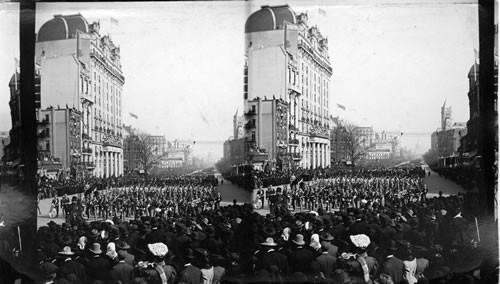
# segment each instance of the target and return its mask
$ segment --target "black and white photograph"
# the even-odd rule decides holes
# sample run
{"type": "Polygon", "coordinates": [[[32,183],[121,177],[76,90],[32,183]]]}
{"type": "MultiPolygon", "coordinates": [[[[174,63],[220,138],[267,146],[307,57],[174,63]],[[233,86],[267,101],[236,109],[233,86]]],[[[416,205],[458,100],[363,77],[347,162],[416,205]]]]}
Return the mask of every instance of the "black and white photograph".
{"type": "Polygon", "coordinates": [[[362,283],[377,284],[499,283],[497,187],[498,133],[497,93],[498,87],[498,1],[289,0],[245,1],[105,2],[39,2],[28,7],[22,3],[0,3],[0,63],[0,227],[0,283],[119,283],[204,284],[237,283],[362,283]]]}

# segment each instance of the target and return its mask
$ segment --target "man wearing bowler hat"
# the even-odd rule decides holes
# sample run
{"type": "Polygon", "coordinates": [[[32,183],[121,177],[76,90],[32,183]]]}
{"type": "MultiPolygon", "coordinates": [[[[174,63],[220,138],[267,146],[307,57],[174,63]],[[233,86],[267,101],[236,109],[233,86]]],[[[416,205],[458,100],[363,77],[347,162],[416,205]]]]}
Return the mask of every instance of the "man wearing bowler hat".
{"type": "Polygon", "coordinates": [[[111,267],[111,265],[108,260],[101,256],[102,252],[100,243],[93,243],[89,249],[89,251],[92,255],[89,260],[86,266],[87,268],[87,274],[90,281],[96,280],[107,281],[109,278],[108,272],[111,267]]]}
{"type": "Polygon", "coordinates": [[[202,274],[200,269],[193,265],[192,266],[192,262],[195,258],[193,250],[189,248],[186,248],[184,256],[185,256],[184,265],[179,276],[179,283],[190,284],[198,284],[202,282],[202,274]]]}
{"type": "Polygon", "coordinates": [[[403,261],[396,257],[394,254],[397,250],[395,241],[390,240],[387,250],[385,254],[385,259],[383,260],[381,273],[389,275],[395,284],[399,283],[403,280],[403,276],[405,273],[405,267],[403,261]]]}
{"type": "Polygon", "coordinates": [[[291,272],[300,272],[307,273],[309,269],[311,263],[314,259],[314,255],[312,251],[308,248],[304,247],[305,243],[303,234],[297,234],[292,241],[295,247],[292,251],[291,255],[289,257],[289,264],[291,272]]]}
{"type": "Polygon", "coordinates": [[[271,266],[276,266],[280,273],[286,273],[288,270],[288,264],[286,256],[276,251],[277,244],[272,237],[268,237],[265,242],[260,244],[262,248],[263,253],[260,261],[262,268],[270,271],[271,266]]]}
{"type": "Polygon", "coordinates": [[[334,237],[328,232],[322,232],[320,235],[321,246],[326,248],[329,255],[330,255],[336,258],[337,257],[338,247],[331,243],[334,239],[334,237]]]}

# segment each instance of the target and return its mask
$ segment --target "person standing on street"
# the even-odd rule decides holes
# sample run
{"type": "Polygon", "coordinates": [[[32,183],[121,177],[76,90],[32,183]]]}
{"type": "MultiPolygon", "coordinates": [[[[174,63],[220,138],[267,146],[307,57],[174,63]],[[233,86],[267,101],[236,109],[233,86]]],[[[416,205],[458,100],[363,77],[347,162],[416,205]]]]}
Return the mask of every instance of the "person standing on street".
{"type": "Polygon", "coordinates": [[[55,210],[56,212],[56,216],[54,217],[58,218],[59,210],[59,198],[58,200],[57,196],[54,196],[54,197],[52,201],[52,206],[55,210]]]}

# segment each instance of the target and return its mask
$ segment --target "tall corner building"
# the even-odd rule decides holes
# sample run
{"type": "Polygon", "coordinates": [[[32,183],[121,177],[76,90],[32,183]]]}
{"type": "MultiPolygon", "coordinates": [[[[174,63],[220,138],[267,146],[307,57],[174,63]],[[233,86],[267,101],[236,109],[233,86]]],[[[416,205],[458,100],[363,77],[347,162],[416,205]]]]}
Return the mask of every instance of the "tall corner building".
{"type": "Polygon", "coordinates": [[[122,97],[124,78],[121,67],[120,54],[120,47],[114,44],[109,36],[100,34],[100,26],[98,22],[89,23],[81,14],[74,15],[56,15],[50,20],[44,23],[38,32],[35,50],[35,59],[41,70],[40,90],[41,94],[41,109],[65,107],[73,108],[81,114],[81,131],[77,135],[81,136],[81,150],[74,155],[77,159],[71,162],[85,168],[88,176],[107,177],[119,176],[123,174],[122,112],[122,97]]]}
{"type": "Polygon", "coordinates": [[[281,164],[285,168],[311,168],[326,167],[330,165],[329,116],[329,94],[332,71],[328,50],[328,39],[322,35],[316,26],[309,25],[307,14],[297,14],[287,5],[281,6],[263,6],[246,20],[245,37],[246,43],[245,52],[246,60],[244,68],[244,100],[246,125],[245,134],[250,147],[259,151],[264,150],[268,153],[270,161],[276,161],[277,165],[281,164]],[[281,122],[283,117],[287,123],[281,122]]]}

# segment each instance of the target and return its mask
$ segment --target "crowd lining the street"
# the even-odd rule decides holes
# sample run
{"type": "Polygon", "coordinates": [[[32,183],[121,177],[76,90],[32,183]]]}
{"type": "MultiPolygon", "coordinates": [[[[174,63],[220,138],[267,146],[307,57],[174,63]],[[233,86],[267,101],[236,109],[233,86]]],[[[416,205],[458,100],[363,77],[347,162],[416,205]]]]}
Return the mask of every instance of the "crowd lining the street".
{"type": "Polygon", "coordinates": [[[48,283],[312,283],[490,283],[498,278],[498,254],[488,257],[482,253],[492,248],[485,248],[478,239],[474,219],[477,202],[473,195],[425,198],[426,188],[422,181],[425,174],[420,168],[410,169],[378,169],[369,171],[343,172],[315,172],[312,182],[302,183],[304,175],[292,174],[290,186],[265,191],[262,185],[258,197],[262,203],[268,202],[272,212],[264,216],[253,210],[256,204],[218,206],[219,199],[209,200],[217,194],[213,186],[195,184],[181,178],[176,181],[159,180],[148,184],[131,184],[105,191],[88,191],[84,196],[71,201],[80,211],[70,211],[66,222],[60,226],[53,222],[39,228],[38,233],[40,266],[48,283]],[[108,205],[110,209],[93,209],[84,203],[95,198],[108,205]],[[119,200],[130,202],[133,206],[125,206],[119,200]],[[301,211],[293,214],[293,207],[301,211]]]}

